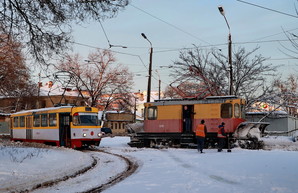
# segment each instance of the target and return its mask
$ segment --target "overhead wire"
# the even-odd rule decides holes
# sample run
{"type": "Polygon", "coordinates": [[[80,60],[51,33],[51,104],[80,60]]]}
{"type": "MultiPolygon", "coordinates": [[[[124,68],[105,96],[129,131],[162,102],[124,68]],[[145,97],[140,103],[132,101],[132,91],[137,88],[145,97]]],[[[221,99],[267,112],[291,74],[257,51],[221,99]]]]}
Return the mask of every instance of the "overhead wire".
{"type": "MultiPolygon", "coordinates": [[[[137,57],[141,62],[143,66],[147,69],[148,69],[147,67],[140,56],[135,54],[128,53],[122,52],[111,50],[110,51],[112,52],[125,55],[137,57]]],[[[98,47],[85,44],[73,41],[70,41],[71,43],[87,47],[96,49],[105,50],[106,50],[106,49],[98,47]]]]}
{"type": "MultiPolygon", "coordinates": [[[[188,35],[209,45],[198,46],[203,48],[206,47],[214,47],[226,45],[228,43],[219,44],[215,44],[213,45],[206,41],[202,39],[201,39],[194,35],[162,19],[132,4],[128,4],[132,7],[156,19],[188,35]]],[[[254,6],[281,14],[293,17],[298,18],[298,16],[293,15],[282,12],[251,3],[241,0],[236,0],[239,2],[247,4],[254,6]]],[[[266,41],[257,41],[237,42],[233,42],[233,44],[241,44],[260,43],[268,43],[273,42],[288,41],[290,40],[268,40],[266,41]]],[[[111,50],[112,52],[131,56],[138,57],[141,62],[146,69],[148,69],[139,55],[122,52],[116,51],[111,50]]],[[[156,51],[154,52],[157,53],[168,52],[181,50],[186,49],[193,49],[194,47],[190,48],[181,48],[164,50],[156,51]]],[[[110,48],[112,47],[106,32],[101,22],[99,21],[101,27],[103,31],[110,48]]],[[[73,43],[84,46],[91,47],[89,48],[104,49],[76,42],[73,42],[73,43]]],[[[257,39],[257,40],[266,38],[277,35],[282,33],[283,32],[276,34],[275,34],[257,39]]],[[[298,29],[298,28],[294,28],[296,29],[288,30],[289,31],[290,31],[298,29]]],[[[152,77],[157,80],[154,76],[152,77]]],[[[280,59],[276,59],[274,60],[278,60],[280,59]]]]}
{"type": "MultiPolygon", "coordinates": [[[[255,41],[238,42],[234,42],[231,44],[249,44],[262,43],[266,43],[283,42],[287,42],[291,40],[285,39],[281,39],[279,40],[271,40],[255,41]]],[[[157,53],[167,52],[178,51],[183,50],[194,49],[194,47],[190,47],[188,48],[183,48],[171,49],[156,51],[154,52],[157,53]]],[[[201,48],[212,47],[210,48],[214,47],[221,46],[228,44],[229,43],[221,43],[221,44],[205,45],[201,46],[197,46],[197,47],[201,48]]]]}
{"type": "Polygon", "coordinates": [[[236,1],[250,5],[264,9],[274,12],[288,16],[296,18],[298,18],[298,17],[297,15],[293,15],[288,13],[283,12],[269,8],[255,4],[241,0],[236,0],[236,1]]]}
{"type": "Polygon", "coordinates": [[[103,31],[105,36],[110,48],[111,48],[111,44],[105,30],[103,26],[101,21],[99,20],[100,25],[103,31]]]}
{"type": "Polygon", "coordinates": [[[177,26],[170,23],[156,16],[155,16],[152,14],[140,8],[135,6],[136,5],[130,4],[128,4],[132,7],[133,7],[138,10],[158,20],[176,29],[177,30],[178,30],[190,36],[207,44],[211,44],[210,43],[202,39],[201,39],[194,35],[188,32],[183,29],[182,30],[179,26],[178,28],[177,26]]]}
{"type": "Polygon", "coordinates": [[[286,32],[290,32],[291,31],[297,30],[298,28],[293,28],[295,29],[289,29],[291,30],[284,31],[270,35],[259,38],[258,38],[251,41],[255,41],[259,40],[264,39],[278,35],[283,34],[286,32]]]}

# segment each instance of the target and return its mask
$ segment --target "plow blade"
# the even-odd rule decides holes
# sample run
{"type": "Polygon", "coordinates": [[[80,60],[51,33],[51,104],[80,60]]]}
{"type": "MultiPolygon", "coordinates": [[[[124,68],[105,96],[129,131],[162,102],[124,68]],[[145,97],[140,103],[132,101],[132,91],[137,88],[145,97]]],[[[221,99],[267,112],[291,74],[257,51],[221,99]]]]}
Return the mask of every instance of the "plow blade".
{"type": "Polygon", "coordinates": [[[263,140],[262,142],[261,138],[264,133],[265,129],[269,124],[268,122],[244,122],[240,124],[239,124],[236,130],[235,131],[234,136],[237,140],[238,144],[241,148],[250,149],[262,149],[264,145],[263,140]]]}
{"type": "Polygon", "coordinates": [[[234,137],[241,140],[260,140],[260,139],[264,133],[265,129],[269,124],[268,122],[243,122],[241,123],[240,123],[234,133],[234,137]]]}

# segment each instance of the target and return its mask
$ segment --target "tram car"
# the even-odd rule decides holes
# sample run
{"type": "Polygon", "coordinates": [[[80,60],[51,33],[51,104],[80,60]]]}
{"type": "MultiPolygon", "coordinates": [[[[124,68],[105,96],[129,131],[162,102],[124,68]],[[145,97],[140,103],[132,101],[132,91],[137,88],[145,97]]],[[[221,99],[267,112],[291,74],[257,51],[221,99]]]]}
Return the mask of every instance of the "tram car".
{"type": "Polygon", "coordinates": [[[227,139],[231,144],[235,139],[236,135],[238,139],[245,140],[250,140],[249,144],[250,144],[252,148],[257,148],[259,136],[255,136],[255,133],[259,134],[264,131],[264,130],[267,125],[266,123],[251,123],[245,122],[245,113],[244,109],[246,101],[243,99],[233,96],[210,96],[203,99],[184,99],[158,100],[154,102],[149,102],[144,104],[145,108],[144,124],[143,131],[133,133],[131,136],[131,140],[128,144],[133,147],[154,147],[162,145],[181,147],[186,147],[195,146],[196,141],[194,132],[197,125],[204,119],[207,130],[205,145],[209,147],[216,147],[218,127],[223,121],[225,124],[225,130],[227,134],[227,139]],[[185,122],[186,110],[187,109],[191,111],[190,120],[190,131],[187,130],[185,122]],[[251,132],[256,130],[258,132],[251,132]]]}
{"type": "Polygon", "coordinates": [[[18,112],[11,115],[11,141],[33,142],[42,143],[49,145],[70,147],[71,148],[79,148],[92,145],[99,146],[103,134],[98,119],[98,108],[88,107],[60,106],[61,107],[56,107],[37,109],[18,112]]]}

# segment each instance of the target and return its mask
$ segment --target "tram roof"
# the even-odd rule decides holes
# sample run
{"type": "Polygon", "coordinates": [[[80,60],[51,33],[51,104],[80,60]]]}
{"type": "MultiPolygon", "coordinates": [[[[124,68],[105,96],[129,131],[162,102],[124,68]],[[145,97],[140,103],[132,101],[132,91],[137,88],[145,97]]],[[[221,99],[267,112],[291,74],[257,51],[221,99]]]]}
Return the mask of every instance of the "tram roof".
{"type": "Polygon", "coordinates": [[[31,113],[36,112],[49,111],[53,110],[57,110],[62,109],[76,107],[74,106],[60,106],[56,107],[51,107],[45,108],[35,109],[20,111],[12,114],[12,115],[19,114],[31,113]]]}
{"type": "Polygon", "coordinates": [[[151,102],[151,104],[156,105],[184,105],[201,104],[206,104],[219,103],[223,103],[227,101],[228,100],[234,99],[238,99],[239,98],[233,95],[229,95],[227,96],[210,96],[203,99],[192,98],[178,99],[170,99],[156,100],[153,102],[151,102]]]}

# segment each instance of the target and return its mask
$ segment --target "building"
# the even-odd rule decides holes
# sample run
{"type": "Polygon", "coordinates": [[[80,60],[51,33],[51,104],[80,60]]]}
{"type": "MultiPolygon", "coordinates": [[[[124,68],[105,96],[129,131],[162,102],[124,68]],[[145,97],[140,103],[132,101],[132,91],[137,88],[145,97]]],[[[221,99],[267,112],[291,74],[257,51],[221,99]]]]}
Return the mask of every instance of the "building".
{"type": "Polygon", "coordinates": [[[0,113],[0,135],[8,135],[10,133],[9,126],[9,120],[10,114],[0,113]]]}
{"type": "Polygon", "coordinates": [[[246,120],[248,121],[257,122],[261,120],[264,122],[269,122],[270,124],[271,125],[267,126],[266,131],[270,134],[274,135],[278,135],[293,136],[298,130],[298,118],[288,115],[286,112],[282,111],[275,111],[271,112],[250,112],[246,113],[246,120]]]}
{"type": "Polygon", "coordinates": [[[135,120],[134,114],[127,112],[108,111],[108,112],[105,113],[105,118],[104,127],[107,127],[111,129],[113,134],[118,135],[123,135],[127,134],[127,132],[125,128],[126,125],[134,122],[135,120]]]}
{"type": "Polygon", "coordinates": [[[6,113],[10,113],[17,112],[23,110],[51,107],[62,104],[69,104],[81,106],[85,106],[85,99],[82,98],[78,92],[67,88],[63,88],[59,85],[53,85],[52,80],[43,85],[40,82],[36,95],[32,96],[18,97],[0,97],[0,112],[6,113]]]}

